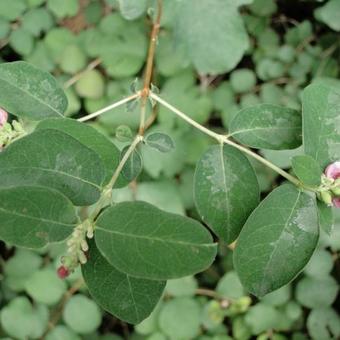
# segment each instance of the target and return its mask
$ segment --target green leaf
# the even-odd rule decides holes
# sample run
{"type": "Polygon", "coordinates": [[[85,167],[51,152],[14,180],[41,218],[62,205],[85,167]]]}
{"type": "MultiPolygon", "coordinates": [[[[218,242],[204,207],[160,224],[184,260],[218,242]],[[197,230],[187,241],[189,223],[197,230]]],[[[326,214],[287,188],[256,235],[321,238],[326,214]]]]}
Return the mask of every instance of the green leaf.
{"type": "Polygon", "coordinates": [[[207,223],[217,235],[228,243],[234,242],[249,215],[259,202],[259,187],[255,173],[251,165],[246,157],[241,152],[230,146],[224,145],[216,145],[210,147],[198,161],[194,178],[194,198],[197,209],[203,221],[207,223]]]}
{"type": "Polygon", "coordinates": [[[177,278],[198,273],[209,267],[215,258],[217,249],[216,244],[212,243],[212,238],[208,231],[195,220],[163,211],[147,203],[140,201],[134,202],[123,202],[107,209],[100,216],[96,223],[95,239],[99,250],[108,261],[120,271],[135,277],[158,280],[177,278]]]}
{"type": "Polygon", "coordinates": [[[100,44],[95,52],[97,56],[101,57],[107,73],[114,78],[120,78],[134,76],[136,75],[144,64],[147,52],[147,37],[144,26],[141,25],[141,22],[133,22],[124,20],[118,12],[105,16],[100,23],[100,31],[99,40],[100,44]]]}
{"type": "Polygon", "coordinates": [[[240,234],[234,254],[234,265],[244,287],[253,294],[259,297],[279,288],[291,281],[303,268],[307,263],[312,255],[318,241],[318,225],[315,198],[299,190],[294,186],[287,184],[281,186],[270,193],[252,214],[247,221],[240,234]]]}
{"type": "Polygon", "coordinates": [[[268,305],[275,306],[281,306],[287,303],[288,303],[291,298],[291,287],[290,285],[286,285],[273,292],[268,294],[261,299],[261,303],[262,302],[268,305]]]}
{"type": "Polygon", "coordinates": [[[321,249],[317,249],[314,253],[311,259],[308,263],[304,271],[306,275],[318,278],[322,278],[327,276],[328,275],[329,275],[332,270],[334,263],[332,253],[326,250],[321,249]]]}
{"type": "Polygon", "coordinates": [[[121,13],[124,18],[128,20],[133,20],[139,17],[146,11],[148,4],[148,0],[139,0],[137,1],[133,0],[118,0],[120,8],[121,13]]]}
{"type": "MultiPolygon", "coordinates": [[[[162,88],[162,98],[163,98],[170,103],[176,103],[176,107],[198,123],[203,124],[208,120],[212,110],[212,102],[207,93],[203,93],[197,84],[193,71],[190,69],[189,71],[183,72],[172,77],[167,80],[162,88]]],[[[175,125],[187,128],[187,124],[179,118],[172,114],[170,110],[161,106],[159,110],[159,114],[158,119],[161,125],[170,128],[175,125]]],[[[178,143],[176,143],[177,148],[178,150],[178,143]]],[[[166,130],[165,130],[167,132],[171,132],[166,130]]]]}
{"type": "Polygon", "coordinates": [[[62,54],[60,62],[60,66],[63,71],[67,73],[74,74],[81,71],[82,70],[87,66],[87,58],[85,54],[82,50],[81,48],[76,45],[70,45],[66,47],[62,54]]]}
{"type": "Polygon", "coordinates": [[[69,16],[75,16],[77,13],[79,9],[79,1],[77,0],[47,0],[47,5],[50,11],[58,18],[63,18],[69,16]]]}
{"type": "Polygon", "coordinates": [[[319,221],[319,225],[321,229],[329,235],[331,235],[334,225],[334,218],[332,209],[323,202],[318,200],[317,202],[319,221]]]}
{"type": "Polygon", "coordinates": [[[306,155],[299,155],[292,158],[292,167],[295,174],[301,181],[305,185],[313,187],[318,187],[321,183],[321,178],[323,173],[321,169],[319,164],[310,156],[306,155]]]}
{"type": "MultiPolygon", "coordinates": [[[[89,125],[77,121],[73,119],[47,119],[39,123],[36,129],[54,129],[65,133],[74,138],[99,155],[104,163],[106,170],[106,175],[104,184],[108,183],[112,177],[118,165],[119,161],[120,153],[117,147],[105,136],[89,125]]],[[[115,187],[121,187],[126,185],[127,181],[120,175],[115,187]]]]}
{"type": "Polygon", "coordinates": [[[44,270],[37,271],[28,279],[25,285],[25,289],[29,296],[33,298],[35,302],[37,302],[49,305],[54,305],[60,300],[67,289],[66,283],[57,276],[55,270],[51,269],[42,269],[44,270]]]}
{"type": "Polygon", "coordinates": [[[232,120],[229,125],[230,134],[240,143],[256,148],[259,148],[275,150],[293,149],[301,145],[301,137],[302,129],[301,116],[299,112],[295,110],[270,104],[262,104],[247,108],[246,108],[238,112],[232,120]]]}
{"type": "Polygon", "coordinates": [[[105,88],[105,80],[103,76],[99,71],[95,70],[90,70],[85,73],[77,83],[76,82],[75,88],[78,94],[82,97],[93,99],[99,99],[103,97],[104,96],[105,88]]]}
{"type": "Polygon", "coordinates": [[[3,267],[4,278],[4,282],[7,287],[16,292],[24,290],[25,283],[29,278],[29,277],[37,271],[41,265],[43,261],[42,257],[36,253],[26,249],[18,248],[15,253],[10,259],[6,261],[3,267]]]}
{"type": "MultiPolygon", "coordinates": [[[[61,340],[59,339],[68,340],[81,340],[81,339],[77,334],[67,327],[63,325],[57,325],[57,326],[50,330],[46,336],[46,340],[61,340]]],[[[121,340],[119,339],[112,339],[115,340],[121,340]]]]}
{"type": "Polygon", "coordinates": [[[32,34],[28,31],[22,28],[19,28],[11,32],[9,39],[9,43],[13,50],[19,54],[24,55],[24,56],[28,55],[32,52],[34,45],[34,38],[32,34]]]}
{"type": "Polygon", "coordinates": [[[245,295],[245,293],[236,272],[234,271],[229,271],[222,277],[218,283],[216,291],[220,295],[227,299],[238,299],[245,295]]]}
{"type": "Polygon", "coordinates": [[[25,13],[22,19],[22,27],[36,37],[39,37],[42,32],[46,32],[47,31],[53,26],[54,22],[52,16],[49,11],[45,8],[40,7],[42,8],[36,8],[32,9],[25,13]]]}
{"type": "Polygon", "coordinates": [[[340,159],[340,116],[339,112],[340,108],[340,81],[332,79],[330,80],[320,80],[313,83],[304,89],[302,97],[303,115],[303,134],[305,153],[311,156],[320,164],[322,169],[331,163],[340,159]]]}
{"type": "Polygon", "coordinates": [[[53,188],[60,191],[72,201],[76,205],[90,205],[94,203],[99,199],[101,188],[105,175],[105,170],[103,162],[96,153],[65,133],[55,130],[46,129],[36,131],[29,135],[18,140],[6,148],[0,155],[0,188],[22,185],[40,185],[53,188]]]}
{"type": "Polygon", "coordinates": [[[316,9],[314,14],[316,18],[320,21],[324,23],[334,30],[339,32],[340,30],[340,24],[339,20],[340,10],[340,1],[338,0],[329,0],[325,5],[317,9],[316,9]]]}
{"type": "Polygon", "coordinates": [[[187,0],[179,3],[177,16],[178,21],[176,26],[178,41],[186,50],[189,56],[199,73],[206,74],[215,74],[224,73],[231,70],[238,64],[249,45],[248,37],[241,17],[234,1],[230,0],[223,1],[217,0],[207,0],[198,2],[195,0],[187,0]]]}
{"type": "Polygon", "coordinates": [[[48,309],[46,306],[39,304],[32,305],[28,298],[24,297],[17,297],[12,299],[10,303],[3,308],[0,314],[0,318],[2,329],[9,335],[18,339],[36,339],[42,337],[44,332],[48,325],[49,314],[48,309]]]}
{"type": "Polygon", "coordinates": [[[256,76],[252,70],[248,69],[238,69],[234,71],[233,71],[230,76],[230,84],[233,89],[236,93],[242,93],[250,91],[255,85],[256,83],[256,76]]]}
{"type": "Polygon", "coordinates": [[[11,26],[9,21],[0,17],[0,39],[5,39],[11,30],[11,26]]]}
{"type": "Polygon", "coordinates": [[[172,151],[175,147],[174,141],[173,141],[169,135],[162,133],[155,132],[150,134],[146,136],[145,141],[146,145],[147,145],[163,153],[166,153],[172,151]]]}
{"type": "MultiPolygon", "coordinates": [[[[137,178],[138,176],[141,172],[143,167],[142,163],[142,159],[138,151],[137,150],[133,150],[132,154],[130,155],[123,168],[121,172],[125,179],[130,182],[137,178]]],[[[128,150],[130,146],[126,146],[122,151],[120,157],[121,161],[128,150]]]]}
{"type": "Polygon", "coordinates": [[[196,339],[200,331],[201,311],[200,304],[195,300],[191,298],[185,297],[176,298],[165,303],[163,307],[160,312],[159,319],[159,326],[163,333],[167,335],[171,339],[196,339]]]}
{"type": "Polygon", "coordinates": [[[0,3],[0,16],[11,21],[15,20],[23,14],[27,7],[26,2],[25,0],[15,0],[17,1],[9,0],[1,0],[0,3]]]}
{"type": "Polygon", "coordinates": [[[280,312],[273,307],[263,303],[259,303],[250,308],[245,317],[245,321],[247,325],[251,328],[253,334],[259,334],[270,329],[275,329],[279,325],[281,316],[280,312]]]}
{"type": "Polygon", "coordinates": [[[330,340],[339,338],[340,334],[340,318],[334,309],[330,308],[318,308],[312,310],[308,317],[307,322],[307,328],[309,333],[313,339],[318,340],[322,339],[325,340],[330,340]]]}
{"type": "Polygon", "coordinates": [[[86,265],[82,266],[82,272],[89,291],[94,300],[103,308],[120,319],[133,324],[137,324],[146,318],[152,311],[161,297],[165,286],[165,282],[135,278],[121,272],[114,268],[100,253],[94,243],[91,243],[89,253],[89,259],[86,265]]]}
{"type": "Polygon", "coordinates": [[[6,242],[21,247],[36,248],[40,248],[51,242],[57,242],[66,239],[72,232],[78,221],[75,210],[70,201],[64,196],[58,192],[49,188],[37,187],[27,187],[14,187],[6,189],[0,189],[0,218],[1,222],[0,229],[0,238],[6,242]]]}
{"type": "Polygon", "coordinates": [[[339,290],[338,284],[334,278],[330,276],[325,276],[321,278],[313,277],[306,277],[299,281],[296,288],[296,298],[299,303],[306,307],[311,308],[315,308],[326,307],[332,305],[336,298],[339,290]]]}
{"type": "Polygon", "coordinates": [[[11,113],[17,116],[27,118],[33,120],[39,120],[50,117],[61,117],[67,108],[67,100],[63,91],[59,86],[53,76],[48,73],[37,68],[25,62],[19,61],[18,62],[4,63],[0,65],[0,106],[11,113]]]}
{"type": "Polygon", "coordinates": [[[198,285],[196,280],[195,277],[191,276],[187,276],[182,278],[170,280],[167,281],[166,290],[166,294],[174,297],[185,296],[194,296],[197,288],[198,288],[198,285]]]}
{"type": "Polygon", "coordinates": [[[93,332],[100,326],[102,318],[100,310],[96,303],[84,295],[79,294],[72,297],[66,304],[63,310],[63,319],[66,324],[73,330],[77,333],[84,334],[93,332]]]}

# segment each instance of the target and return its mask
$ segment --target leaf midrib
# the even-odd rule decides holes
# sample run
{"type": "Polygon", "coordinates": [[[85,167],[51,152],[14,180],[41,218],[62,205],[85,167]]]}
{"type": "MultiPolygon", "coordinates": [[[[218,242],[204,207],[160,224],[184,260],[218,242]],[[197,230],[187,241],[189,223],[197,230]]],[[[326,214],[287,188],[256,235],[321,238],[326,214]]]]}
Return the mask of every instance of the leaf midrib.
{"type": "Polygon", "coordinates": [[[49,169],[40,167],[28,166],[30,167],[11,167],[3,168],[4,170],[13,169],[33,169],[42,171],[55,173],[78,180],[87,184],[93,186],[99,190],[101,190],[101,187],[95,183],[91,182],[80,177],[77,177],[65,172],[53,169],[49,169]]]}
{"type": "MultiPolygon", "coordinates": [[[[266,275],[269,265],[271,264],[272,258],[277,249],[277,244],[281,238],[282,235],[286,229],[287,226],[294,212],[299,201],[301,195],[301,191],[298,191],[298,194],[288,218],[287,218],[286,222],[283,227],[281,232],[275,243],[275,246],[269,257],[269,259],[263,271],[263,280],[265,280],[266,275]]],[[[261,285],[262,287],[263,282],[264,281],[262,281],[261,285]]]]}
{"type": "Polygon", "coordinates": [[[75,227],[76,224],[72,224],[60,222],[59,221],[49,220],[47,219],[34,216],[22,214],[14,211],[10,211],[0,207],[0,212],[4,212],[4,213],[16,216],[30,219],[42,222],[51,223],[60,225],[64,226],[75,227]]]}
{"type": "Polygon", "coordinates": [[[230,134],[229,136],[234,136],[242,133],[251,131],[252,132],[263,130],[270,130],[274,131],[279,130],[287,130],[294,129],[300,130],[301,128],[301,126],[285,127],[276,128],[276,127],[273,128],[269,126],[267,127],[262,127],[252,128],[240,130],[238,130],[230,134]]]}
{"type": "Polygon", "coordinates": [[[97,225],[95,229],[112,234],[118,235],[131,238],[144,239],[142,240],[157,241],[163,243],[171,243],[181,245],[191,246],[208,247],[215,247],[215,243],[208,244],[204,243],[199,243],[201,244],[196,243],[192,243],[180,241],[176,241],[167,239],[162,239],[158,237],[152,238],[147,236],[124,233],[118,231],[106,229],[97,225]]]}
{"type": "Polygon", "coordinates": [[[35,99],[41,104],[44,106],[46,106],[52,110],[54,112],[58,114],[58,115],[63,117],[63,114],[58,111],[47,103],[46,103],[39,98],[37,97],[35,97],[28,92],[21,88],[22,87],[17,86],[14,84],[3,78],[0,78],[3,82],[7,83],[9,86],[19,90],[29,96],[30,98],[35,99]]]}

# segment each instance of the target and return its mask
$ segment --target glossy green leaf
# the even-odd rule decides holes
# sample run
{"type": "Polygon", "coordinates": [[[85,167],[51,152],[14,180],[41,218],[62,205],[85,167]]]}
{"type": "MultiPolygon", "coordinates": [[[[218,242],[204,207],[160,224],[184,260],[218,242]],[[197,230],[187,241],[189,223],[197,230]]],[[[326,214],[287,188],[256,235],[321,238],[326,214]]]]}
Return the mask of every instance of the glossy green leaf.
{"type": "Polygon", "coordinates": [[[54,78],[50,74],[22,61],[0,64],[0,106],[17,116],[35,120],[39,120],[50,117],[62,117],[67,107],[67,100],[63,91],[59,86],[54,78]]]}
{"type": "Polygon", "coordinates": [[[340,108],[340,81],[334,80],[319,80],[305,88],[302,95],[303,113],[303,133],[305,153],[311,156],[324,168],[329,164],[340,159],[340,116],[339,112],[340,108]]]}
{"type": "Polygon", "coordinates": [[[318,200],[317,202],[319,221],[319,225],[321,229],[329,235],[330,235],[333,229],[334,225],[334,218],[332,209],[323,202],[318,200]]]}
{"type": "MultiPolygon", "coordinates": [[[[72,119],[47,119],[39,123],[36,129],[53,129],[61,131],[76,139],[81,143],[98,154],[104,163],[106,170],[106,176],[104,184],[108,183],[112,177],[114,172],[118,165],[119,161],[120,153],[117,147],[105,136],[92,127],[87,124],[82,123],[72,119]]],[[[125,186],[128,182],[120,175],[116,183],[115,187],[125,186]]]]}
{"type": "Polygon", "coordinates": [[[149,0],[137,0],[139,1],[131,0],[118,0],[120,8],[121,13],[124,18],[128,20],[133,20],[137,18],[143,14],[146,10],[149,2],[149,0]]]}
{"type": "Polygon", "coordinates": [[[230,134],[238,141],[243,144],[256,148],[278,150],[293,149],[301,145],[302,123],[301,115],[298,111],[291,109],[270,104],[260,104],[260,105],[249,107],[238,112],[229,124],[230,134]]]}
{"type": "Polygon", "coordinates": [[[169,135],[162,133],[155,132],[150,134],[146,136],[145,141],[146,145],[147,145],[163,153],[165,153],[169,152],[175,148],[175,146],[174,142],[169,135]]]}
{"type": "MultiPolygon", "coordinates": [[[[121,173],[127,181],[131,181],[135,179],[141,173],[143,165],[142,164],[142,159],[138,151],[134,150],[124,165],[121,173]]],[[[123,160],[122,159],[128,150],[130,146],[126,146],[122,151],[120,156],[120,160],[123,160]]]]}
{"type": "Polygon", "coordinates": [[[292,158],[292,167],[295,174],[300,180],[304,184],[308,186],[314,187],[318,187],[321,183],[321,178],[323,173],[321,169],[319,164],[310,156],[306,155],[299,155],[292,158]]]}
{"type": "Polygon", "coordinates": [[[89,253],[89,259],[86,265],[82,266],[82,272],[89,291],[94,300],[103,308],[120,319],[133,324],[137,324],[146,318],[152,311],[161,297],[165,286],[165,282],[136,278],[132,277],[117,270],[101,255],[94,243],[91,243],[89,253]]]}
{"type": "Polygon", "coordinates": [[[76,206],[89,205],[95,203],[99,198],[102,184],[105,177],[105,168],[103,162],[97,154],[72,137],[60,131],[47,129],[39,130],[18,140],[6,148],[0,155],[0,188],[22,185],[40,185],[53,188],[60,191],[72,201],[76,206]]]}
{"type": "Polygon", "coordinates": [[[132,276],[157,280],[162,280],[190,275],[200,272],[209,267],[215,258],[217,247],[212,241],[211,235],[203,226],[193,219],[165,212],[145,202],[137,201],[120,203],[105,210],[96,222],[95,240],[99,250],[108,261],[120,271],[132,276]]]}
{"type": "Polygon", "coordinates": [[[179,2],[178,11],[178,19],[176,27],[178,41],[186,50],[189,56],[199,73],[219,74],[229,71],[235,67],[242,57],[249,45],[248,38],[242,19],[238,12],[237,5],[234,0],[219,1],[221,0],[207,0],[198,2],[195,0],[187,0],[179,2]]]}
{"type": "Polygon", "coordinates": [[[251,165],[246,157],[241,152],[230,146],[224,145],[216,145],[210,147],[201,158],[197,164],[194,180],[194,198],[197,209],[203,221],[207,223],[217,235],[228,243],[234,242],[246,220],[252,211],[259,204],[259,187],[255,173],[251,165]]]}
{"type": "Polygon", "coordinates": [[[22,247],[35,248],[40,248],[52,242],[56,242],[64,240],[71,234],[78,221],[75,210],[70,201],[60,193],[49,188],[24,186],[5,189],[0,189],[0,239],[11,244],[22,247]]]}
{"type": "Polygon", "coordinates": [[[293,279],[306,265],[313,253],[318,241],[318,221],[315,198],[301,191],[289,184],[285,184],[276,189],[266,197],[248,219],[240,234],[234,254],[234,265],[244,287],[253,294],[260,297],[283,286],[293,279]]]}

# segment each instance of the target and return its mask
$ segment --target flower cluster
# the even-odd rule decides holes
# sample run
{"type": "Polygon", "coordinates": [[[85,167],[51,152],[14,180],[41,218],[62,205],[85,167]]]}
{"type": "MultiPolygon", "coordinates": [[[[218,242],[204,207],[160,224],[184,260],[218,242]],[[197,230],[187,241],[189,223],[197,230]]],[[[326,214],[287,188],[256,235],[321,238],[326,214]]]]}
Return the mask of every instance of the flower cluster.
{"type": "Polygon", "coordinates": [[[327,205],[336,207],[340,209],[340,161],[329,164],[326,169],[322,178],[322,183],[320,187],[320,196],[321,200],[325,202],[327,205]]]}
{"type": "Polygon", "coordinates": [[[4,109],[0,108],[0,151],[12,141],[20,137],[25,134],[25,132],[22,126],[18,121],[14,120],[10,123],[8,123],[8,114],[4,109]]]}
{"type": "Polygon", "coordinates": [[[61,258],[62,265],[58,268],[57,272],[59,277],[63,279],[70,275],[75,269],[79,264],[85,264],[87,261],[87,253],[89,248],[86,238],[92,239],[94,235],[93,232],[93,225],[87,220],[75,228],[71,236],[67,242],[68,250],[68,254],[61,258]]]}

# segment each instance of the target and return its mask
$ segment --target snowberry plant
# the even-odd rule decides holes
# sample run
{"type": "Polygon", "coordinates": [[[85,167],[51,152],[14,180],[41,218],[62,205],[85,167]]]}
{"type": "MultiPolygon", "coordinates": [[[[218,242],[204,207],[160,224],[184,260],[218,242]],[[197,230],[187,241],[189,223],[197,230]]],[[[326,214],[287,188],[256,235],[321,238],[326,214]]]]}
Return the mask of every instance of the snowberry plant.
{"type": "MultiPolygon", "coordinates": [[[[0,239],[14,246],[38,249],[55,242],[67,241],[68,251],[62,258],[57,274],[65,279],[79,264],[91,296],[106,310],[129,323],[138,323],[149,315],[161,297],[167,280],[195,274],[205,270],[215,261],[218,242],[233,244],[235,268],[244,287],[251,293],[260,297],[283,286],[295,278],[308,262],[318,243],[320,228],[329,233],[332,227],[332,207],[340,207],[340,82],[328,79],[318,79],[304,90],[302,96],[302,112],[269,104],[262,104],[239,111],[230,123],[228,133],[218,133],[198,123],[185,113],[176,108],[176,102],[168,103],[152,84],[153,63],[161,20],[161,1],[155,14],[142,88],[134,87],[132,95],[99,111],[76,120],[63,116],[68,104],[65,95],[53,76],[25,62],[2,63],[0,67],[0,239]],[[139,148],[153,148],[161,152],[170,152],[176,146],[170,137],[162,132],[147,133],[153,119],[147,119],[147,111],[151,106],[155,113],[159,105],[164,106],[175,115],[213,139],[215,143],[207,149],[198,162],[194,178],[194,198],[200,220],[166,212],[146,202],[136,201],[114,203],[112,191],[127,185],[138,176],[143,166],[139,148]],[[106,137],[85,122],[124,104],[140,106],[140,120],[139,131],[121,151],[106,137]],[[250,156],[282,176],[284,182],[260,202],[260,192],[256,174],[249,160],[250,156]],[[283,150],[295,148],[303,144],[304,154],[292,158],[292,172],[288,173],[259,155],[255,149],[283,150]],[[28,121],[36,122],[34,130],[25,128],[28,121]],[[9,120],[9,113],[17,118],[9,120]]],[[[213,63],[214,49],[201,46],[187,30],[185,21],[181,27],[184,36],[190,43],[193,62],[202,73],[217,73],[225,69],[224,63],[236,63],[229,60],[213,63]],[[199,57],[210,53],[204,65],[199,57]]],[[[129,131],[122,127],[117,133],[126,140],[130,139],[129,131]]],[[[221,11],[217,8],[214,14],[218,25],[221,11]]],[[[207,41],[211,42],[215,36],[207,32],[207,41]]]]}

